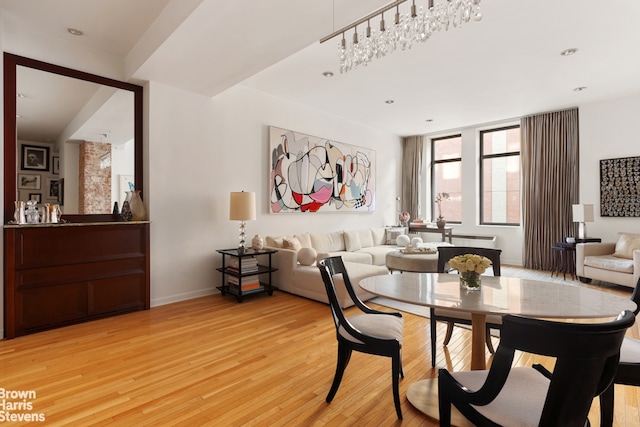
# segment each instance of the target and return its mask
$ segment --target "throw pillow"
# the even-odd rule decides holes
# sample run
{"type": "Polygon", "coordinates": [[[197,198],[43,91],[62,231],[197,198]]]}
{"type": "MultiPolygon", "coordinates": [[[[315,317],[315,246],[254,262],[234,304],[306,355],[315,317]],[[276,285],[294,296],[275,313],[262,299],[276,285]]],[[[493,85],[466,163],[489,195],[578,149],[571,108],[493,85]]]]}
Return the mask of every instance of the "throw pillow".
{"type": "Polygon", "coordinates": [[[298,252],[297,257],[298,261],[301,265],[308,266],[315,264],[317,254],[314,248],[301,248],[298,252]]]}
{"type": "Polygon", "coordinates": [[[407,235],[401,234],[400,235],[396,237],[395,242],[396,245],[404,247],[405,246],[409,245],[411,241],[409,237],[407,235]]]}
{"type": "Polygon", "coordinates": [[[390,227],[386,229],[386,234],[387,238],[386,240],[386,244],[391,245],[396,245],[396,238],[400,235],[405,234],[406,230],[404,227],[390,227]]]}
{"type": "Polygon", "coordinates": [[[316,260],[319,261],[325,258],[327,258],[331,256],[331,254],[329,253],[323,252],[319,252],[318,254],[317,252],[316,260]]]}
{"type": "Polygon", "coordinates": [[[633,259],[633,251],[636,249],[640,249],[640,234],[623,233],[619,233],[619,238],[617,242],[615,247],[615,251],[613,255],[616,257],[628,259],[633,259]]]}
{"type": "Polygon", "coordinates": [[[345,231],[343,235],[345,243],[345,247],[347,251],[351,252],[359,250],[362,248],[360,239],[359,234],[355,231],[345,231]]]}
{"type": "Polygon", "coordinates": [[[293,237],[287,237],[283,238],[283,248],[293,250],[297,252],[302,248],[302,246],[300,242],[297,238],[293,237]]]}

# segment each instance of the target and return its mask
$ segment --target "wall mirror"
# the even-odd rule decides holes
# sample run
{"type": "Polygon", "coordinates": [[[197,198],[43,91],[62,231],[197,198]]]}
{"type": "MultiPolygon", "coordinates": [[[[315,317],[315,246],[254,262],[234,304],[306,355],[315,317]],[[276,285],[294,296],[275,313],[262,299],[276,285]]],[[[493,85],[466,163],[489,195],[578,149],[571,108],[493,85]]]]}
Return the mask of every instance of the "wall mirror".
{"type": "Polygon", "coordinates": [[[11,54],[4,54],[4,224],[13,219],[14,201],[35,199],[42,203],[58,203],[62,205],[63,218],[73,222],[113,221],[113,202],[118,201],[120,206],[126,189],[132,186],[143,192],[142,139],[142,107],[143,87],[11,54]]]}

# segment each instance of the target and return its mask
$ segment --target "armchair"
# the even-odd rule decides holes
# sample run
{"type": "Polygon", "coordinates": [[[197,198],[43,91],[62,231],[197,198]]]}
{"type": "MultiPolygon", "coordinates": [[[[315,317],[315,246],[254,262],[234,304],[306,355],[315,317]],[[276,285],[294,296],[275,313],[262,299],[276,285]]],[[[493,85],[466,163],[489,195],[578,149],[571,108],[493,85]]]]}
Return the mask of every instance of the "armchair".
{"type": "Polygon", "coordinates": [[[593,279],[634,288],[640,276],[640,234],[620,233],[617,243],[580,243],[576,245],[576,274],[583,283],[588,283],[593,279]]]}

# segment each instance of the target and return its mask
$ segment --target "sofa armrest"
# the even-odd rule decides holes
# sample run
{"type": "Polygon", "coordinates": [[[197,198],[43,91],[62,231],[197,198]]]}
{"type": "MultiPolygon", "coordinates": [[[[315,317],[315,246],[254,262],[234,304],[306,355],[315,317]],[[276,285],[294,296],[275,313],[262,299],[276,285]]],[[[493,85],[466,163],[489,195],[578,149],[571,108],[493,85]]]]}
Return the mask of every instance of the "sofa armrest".
{"type": "Polygon", "coordinates": [[[273,256],[273,267],[278,269],[274,274],[274,285],[281,288],[281,284],[285,281],[291,281],[293,272],[297,265],[297,254],[296,250],[265,246],[265,249],[270,249],[278,251],[273,256]]]}
{"type": "Polygon", "coordinates": [[[638,282],[640,279],[640,249],[637,249],[633,251],[633,271],[634,283],[637,287],[638,282]]]}
{"type": "Polygon", "coordinates": [[[615,253],[615,243],[603,243],[591,242],[589,243],[580,243],[576,245],[576,274],[580,277],[584,277],[584,260],[586,256],[601,255],[609,255],[615,253]]]}

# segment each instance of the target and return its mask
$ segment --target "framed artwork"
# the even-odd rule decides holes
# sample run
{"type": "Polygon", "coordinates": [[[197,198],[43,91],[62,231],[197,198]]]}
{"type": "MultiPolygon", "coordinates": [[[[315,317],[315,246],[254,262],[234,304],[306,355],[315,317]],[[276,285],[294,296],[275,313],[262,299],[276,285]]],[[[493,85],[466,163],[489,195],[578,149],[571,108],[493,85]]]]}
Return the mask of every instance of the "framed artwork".
{"type": "Polygon", "coordinates": [[[43,202],[42,201],[42,194],[40,193],[29,193],[28,195],[28,199],[31,200],[35,200],[39,203],[43,202]]]}
{"type": "Polygon", "coordinates": [[[51,178],[47,178],[47,184],[46,188],[47,192],[47,197],[50,199],[54,199],[58,200],[59,196],[59,180],[57,179],[51,178]]]}
{"type": "Polygon", "coordinates": [[[375,151],[343,143],[271,126],[269,130],[270,148],[270,213],[315,212],[375,212],[375,151]]]}
{"type": "Polygon", "coordinates": [[[60,163],[59,156],[53,156],[52,159],[52,170],[53,174],[59,174],[60,163]]]}
{"type": "Polygon", "coordinates": [[[64,178],[60,178],[62,179],[59,179],[58,188],[58,203],[62,206],[64,206],[64,178]]]}
{"type": "Polygon", "coordinates": [[[41,176],[37,174],[26,174],[18,173],[18,189],[27,189],[40,190],[41,186],[41,176]]]}
{"type": "Polygon", "coordinates": [[[600,160],[600,213],[602,217],[640,217],[640,157],[628,157],[626,158],[617,158],[600,160]]]}
{"type": "Polygon", "coordinates": [[[49,171],[49,147],[38,146],[23,144],[21,146],[21,170],[28,170],[49,171]]]}

